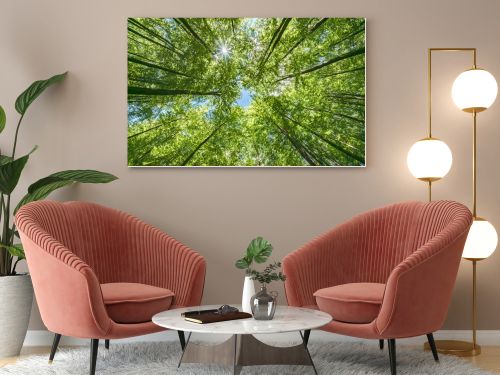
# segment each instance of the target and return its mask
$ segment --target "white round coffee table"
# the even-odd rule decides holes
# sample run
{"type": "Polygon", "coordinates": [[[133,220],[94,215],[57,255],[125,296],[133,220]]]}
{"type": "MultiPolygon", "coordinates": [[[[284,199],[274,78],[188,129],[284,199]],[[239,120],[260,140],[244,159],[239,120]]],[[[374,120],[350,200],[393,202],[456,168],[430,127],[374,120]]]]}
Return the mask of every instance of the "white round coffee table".
{"type": "Polygon", "coordinates": [[[234,374],[239,374],[242,366],[263,365],[304,365],[311,366],[315,373],[317,373],[307,347],[310,330],[321,327],[329,323],[333,319],[329,314],[319,311],[310,309],[284,306],[278,306],[273,320],[263,321],[252,318],[205,324],[198,324],[187,321],[180,315],[184,312],[211,309],[216,309],[220,306],[201,306],[169,310],[155,315],[152,319],[154,323],[162,327],[178,331],[183,352],[179,362],[179,366],[183,363],[215,363],[232,366],[234,374]],[[286,332],[299,332],[304,343],[289,347],[277,347],[266,344],[255,338],[252,334],[262,334],[283,333],[286,332]],[[192,332],[211,334],[232,334],[228,340],[220,344],[196,344],[189,341],[192,332]],[[184,343],[184,332],[189,332],[188,340],[184,343]]]}

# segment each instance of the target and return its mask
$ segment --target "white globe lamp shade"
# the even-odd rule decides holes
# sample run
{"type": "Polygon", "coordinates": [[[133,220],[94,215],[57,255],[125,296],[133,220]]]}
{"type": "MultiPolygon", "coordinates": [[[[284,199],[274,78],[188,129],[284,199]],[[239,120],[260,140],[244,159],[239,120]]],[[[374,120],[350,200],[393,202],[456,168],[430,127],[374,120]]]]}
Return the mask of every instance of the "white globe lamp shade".
{"type": "Polygon", "coordinates": [[[467,112],[480,112],[485,110],[493,104],[497,96],[498,90],[497,82],[492,74],[482,69],[471,69],[460,74],[455,80],[452,87],[452,98],[456,106],[460,109],[467,112]]]}
{"type": "Polygon", "coordinates": [[[496,249],[498,241],[498,235],[493,225],[488,221],[482,218],[476,217],[478,218],[474,218],[473,223],[469,231],[462,256],[463,258],[470,259],[484,259],[489,257],[496,249]]]}
{"type": "Polygon", "coordinates": [[[452,164],[452,154],[450,149],[445,142],[435,138],[427,138],[416,142],[410,149],[407,156],[407,164],[410,171],[415,178],[425,181],[436,181],[442,178],[450,171],[452,164]]]}

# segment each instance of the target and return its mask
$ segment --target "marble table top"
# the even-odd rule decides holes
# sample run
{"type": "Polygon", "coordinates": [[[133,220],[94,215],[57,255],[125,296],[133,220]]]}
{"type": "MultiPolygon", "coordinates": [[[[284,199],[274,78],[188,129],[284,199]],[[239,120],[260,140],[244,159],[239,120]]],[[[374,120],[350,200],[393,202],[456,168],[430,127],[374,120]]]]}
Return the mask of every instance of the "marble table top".
{"type": "Polygon", "coordinates": [[[217,309],[220,305],[209,305],[202,306],[169,310],[160,313],[153,316],[152,321],[156,324],[165,328],[189,332],[204,333],[231,334],[262,334],[290,332],[318,328],[327,324],[333,319],[329,314],[316,310],[302,308],[283,306],[278,306],[273,320],[256,320],[252,318],[205,324],[199,324],[187,321],[180,314],[184,312],[211,309],[217,309]]]}

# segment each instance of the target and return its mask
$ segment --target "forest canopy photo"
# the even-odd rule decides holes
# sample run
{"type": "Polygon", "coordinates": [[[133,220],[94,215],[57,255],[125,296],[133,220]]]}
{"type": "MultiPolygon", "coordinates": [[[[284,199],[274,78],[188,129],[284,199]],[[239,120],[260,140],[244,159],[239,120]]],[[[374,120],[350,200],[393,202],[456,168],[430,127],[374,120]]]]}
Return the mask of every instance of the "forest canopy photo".
{"type": "Polygon", "coordinates": [[[128,18],[128,166],[365,166],[365,18],[128,18]]]}

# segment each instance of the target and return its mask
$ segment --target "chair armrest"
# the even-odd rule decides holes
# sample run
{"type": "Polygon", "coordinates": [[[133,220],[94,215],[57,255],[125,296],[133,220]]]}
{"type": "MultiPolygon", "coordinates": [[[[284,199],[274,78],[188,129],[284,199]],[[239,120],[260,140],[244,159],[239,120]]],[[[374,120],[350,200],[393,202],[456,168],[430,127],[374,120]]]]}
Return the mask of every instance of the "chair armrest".
{"type": "Polygon", "coordinates": [[[67,336],[86,338],[94,338],[104,336],[110,328],[112,323],[105,309],[99,282],[96,276],[88,265],[58,242],[39,230],[27,228],[31,233],[27,234],[19,230],[20,235],[25,251],[29,270],[33,281],[35,294],[43,322],[50,331],[67,336]]]}
{"type": "Polygon", "coordinates": [[[377,330],[382,336],[390,338],[411,337],[431,333],[441,328],[446,317],[461,258],[469,227],[452,240],[445,234],[440,234],[414,252],[396,267],[390,275],[387,284],[381,309],[376,321],[377,330]]]}
{"type": "Polygon", "coordinates": [[[198,253],[156,228],[137,219],[136,219],[130,222],[134,240],[133,246],[138,269],[133,270],[137,275],[131,275],[132,279],[142,283],[169,289],[175,293],[173,304],[177,306],[195,306],[201,304],[205,279],[206,265],[205,259],[198,253]]]}
{"type": "Polygon", "coordinates": [[[348,282],[350,268],[353,255],[348,253],[354,248],[356,225],[355,220],[351,220],[338,226],[314,239],[299,249],[286,256],[283,260],[283,271],[286,276],[285,289],[287,301],[290,306],[304,306],[316,304],[313,294],[319,289],[333,286],[348,282]]]}

